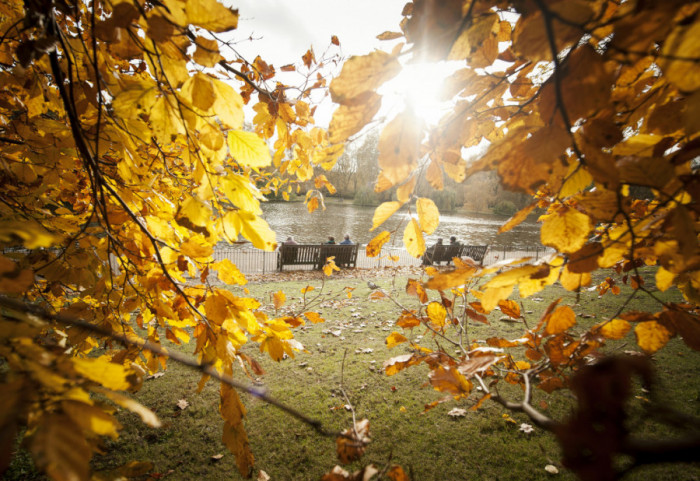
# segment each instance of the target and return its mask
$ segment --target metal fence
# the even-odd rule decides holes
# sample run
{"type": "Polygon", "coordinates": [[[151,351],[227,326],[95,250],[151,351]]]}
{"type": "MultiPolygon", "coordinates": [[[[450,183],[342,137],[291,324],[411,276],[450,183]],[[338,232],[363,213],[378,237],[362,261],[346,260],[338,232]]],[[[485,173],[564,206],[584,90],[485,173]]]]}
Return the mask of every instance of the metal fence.
{"type": "MultiPolygon", "coordinates": [[[[277,252],[267,252],[249,247],[240,247],[218,246],[214,251],[214,261],[228,259],[237,266],[240,271],[245,274],[264,274],[277,271],[277,252]]],[[[381,254],[376,257],[367,257],[365,250],[362,246],[358,253],[357,268],[380,268],[388,266],[417,266],[421,265],[421,260],[413,257],[403,248],[383,248],[381,254]]],[[[554,252],[553,249],[540,246],[534,246],[529,248],[519,249],[497,248],[489,248],[484,259],[484,265],[489,265],[502,260],[529,257],[537,259],[554,252]]],[[[293,266],[293,270],[312,270],[313,266],[293,266]]],[[[288,267],[284,270],[292,270],[288,267]]]]}

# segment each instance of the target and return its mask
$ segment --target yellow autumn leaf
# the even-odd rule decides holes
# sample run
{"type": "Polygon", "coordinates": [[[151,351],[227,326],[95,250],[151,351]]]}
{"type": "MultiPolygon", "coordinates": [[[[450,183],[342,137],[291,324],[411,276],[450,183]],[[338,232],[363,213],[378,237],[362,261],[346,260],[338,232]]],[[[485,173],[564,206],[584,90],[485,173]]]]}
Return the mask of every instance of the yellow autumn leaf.
{"type": "Polygon", "coordinates": [[[243,108],[244,102],[240,94],[228,84],[222,81],[215,79],[211,79],[216,93],[216,98],[213,106],[213,110],[221,122],[228,127],[235,129],[239,129],[243,126],[244,116],[243,108]]]}
{"type": "Polygon", "coordinates": [[[648,354],[652,354],[664,347],[674,334],[663,325],[656,321],[648,321],[637,324],[634,330],[638,346],[648,354]]]}
{"type": "Polygon", "coordinates": [[[439,224],[439,210],[433,201],[428,198],[419,198],[416,202],[416,208],[418,215],[419,221],[422,231],[429,235],[433,233],[439,224]]]}
{"type": "Polygon", "coordinates": [[[195,41],[197,47],[193,55],[193,60],[200,65],[207,67],[214,67],[222,58],[219,52],[218,42],[213,39],[208,39],[198,35],[195,41]]]}
{"type": "Polygon", "coordinates": [[[671,287],[675,278],[675,274],[667,270],[663,267],[659,267],[655,275],[655,279],[657,288],[662,292],[666,291],[667,289],[671,287]]]}
{"type": "Polygon", "coordinates": [[[187,219],[196,226],[206,226],[210,220],[212,212],[210,206],[206,203],[195,197],[189,197],[179,206],[177,217],[183,217],[187,219]]]}
{"type": "Polygon", "coordinates": [[[377,235],[367,244],[366,249],[366,255],[369,257],[375,257],[380,254],[383,245],[390,240],[391,235],[389,231],[382,231],[377,235]]]}
{"type": "Polygon", "coordinates": [[[511,294],[513,290],[513,285],[507,285],[500,287],[488,287],[487,285],[481,300],[482,307],[486,314],[490,312],[497,306],[499,302],[508,298],[511,294]]]}
{"type": "Polygon", "coordinates": [[[238,10],[228,8],[216,0],[187,0],[185,11],[189,22],[206,30],[219,33],[229,31],[237,28],[238,24],[238,10]]]}
{"type": "Polygon", "coordinates": [[[271,230],[267,222],[260,217],[249,212],[243,211],[228,212],[224,218],[225,222],[230,224],[234,232],[239,232],[242,236],[250,241],[256,248],[267,251],[273,251],[277,248],[275,232],[271,230]]]}
{"type": "Polygon", "coordinates": [[[570,306],[560,306],[547,316],[546,324],[544,332],[545,335],[555,335],[564,332],[576,324],[576,316],[570,306]]]}
{"type": "Polygon", "coordinates": [[[568,253],[572,253],[577,251],[582,248],[588,238],[592,227],[592,223],[590,217],[573,208],[567,207],[562,207],[556,211],[542,216],[541,240],[544,245],[551,246],[561,252],[568,253]]]}
{"type": "Polygon", "coordinates": [[[413,175],[403,184],[397,188],[396,192],[396,196],[399,202],[404,203],[408,202],[410,200],[416,185],[418,177],[417,175],[413,175]]]}
{"type": "Polygon", "coordinates": [[[678,25],[663,42],[662,54],[659,59],[659,65],[668,80],[683,91],[692,92],[700,88],[700,70],[695,59],[700,48],[700,23],[696,20],[688,25],[678,25]]]}
{"type": "Polygon", "coordinates": [[[619,318],[615,318],[599,327],[600,334],[609,339],[618,340],[623,338],[631,329],[631,324],[627,321],[619,318]]]}
{"type": "Polygon", "coordinates": [[[71,419],[86,432],[90,432],[102,436],[108,436],[114,439],[118,438],[118,431],[122,426],[115,418],[103,410],[95,406],[73,400],[65,400],[60,403],[64,413],[68,414],[71,419]]]}
{"type": "Polygon", "coordinates": [[[327,258],[326,262],[322,268],[323,271],[326,276],[331,276],[334,271],[338,271],[341,270],[337,266],[334,261],[334,257],[330,257],[328,258],[327,258]]]}
{"type": "Polygon", "coordinates": [[[381,105],[381,96],[373,92],[368,91],[363,93],[353,105],[340,105],[334,112],[329,125],[329,141],[334,144],[344,142],[351,136],[360,131],[375,115],[378,111],[381,105]]]}
{"type": "Polygon", "coordinates": [[[424,239],[419,224],[415,219],[411,218],[404,231],[403,241],[409,254],[417,259],[422,256],[426,248],[424,239]]]}
{"type": "Polygon", "coordinates": [[[176,136],[185,133],[185,127],[177,109],[177,100],[169,95],[162,95],[154,102],[150,112],[149,121],[156,139],[162,144],[166,144],[172,142],[176,136]]]}
{"type": "Polygon", "coordinates": [[[285,304],[286,300],[286,296],[284,292],[282,291],[278,291],[273,294],[273,302],[275,309],[279,309],[280,308],[285,304]]]}
{"type": "Polygon", "coordinates": [[[250,167],[254,169],[270,166],[272,159],[267,145],[256,133],[237,130],[228,133],[227,142],[231,154],[240,165],[250,167]]]}
{"type": "Polygon", "coordinates": [[[107,357],[103,356],[98,358],[72,358],[71,361],[76,372],[89,379],[109,389],[116,390],[125,390],[129,388],[131,384],[126,378],[135,374],[132,370],[120,364],[113,363],[107,357]]]}
{"type": "Polygon", "coordinates": [[[354,99],[364,92],[375,90],[385,82],[400,73],[401,67],[396,57],[380,50],[376,50],[370,54],[362,56],[353,56],[344,63],[340,75],[331,81],[329,88],[333,102],[347,105],[352,104],[354,99]]]}
{"type": "Polygon", "coordinates": [[[464,285],[473,277],[477,270],[477,266],[468,266],[463,268],[458,268],[454,270],[445,272],[435,272],[425,284],[425,287],[429,289],[443,290],[464,285]]]}
{"type": "Polygon", "coordinates": [[[235,264],[234,264],[228,259],[222,259],[221,261],[215,262],[210,267],[218,272],[218,278],[223,282],[230,285],[236,284],[243,285],[247,283],[245,276],[240,271],[235,264]]]}
{"type": "Polygon", "coordinates": [[[206,112],[213,106],[216,99],[216,92],[211,78],[202,73],[198,73],[188,78],[183,85],[180,92],[183,97],[191,102],[194,107],[206,112]]]}
{"type": "Polygon", "coordinates": [[[382,224],[398,210],[403,204],[397,201],[388,201],[381,204],[376,208],[373,217],[373,223],[372,228],[369,230],[372,231],[382,224]]]}
{"type": "Polygon", "coordinates": [[[568,264],[560,273],[560,282],[564,288],[570,291],[578,291],[581,287],[585,287],[591,283],[591,274],[587,272],[579,274],[570,272],[568,264]]]}
{"type": "Polygon", "coordinates": [[[200,236],[196,236],[191,238],[187,241],[180,245],[180,249],[183,254],[192,258],[205,258],[211,256],[213,253],[213,248],[211,244],[207,242],[200,236]]]}
{"type": "Polygon", "coordinates": [[[390,186],[398,184],[407,179],[417,167],[420,153],[420,147],[423,135],[423,122],[412,113],[408,111],[398,115],[386,125],[380,136],[378,147],[379,152],[378,165],[382,169],[381,174],[383,180],[390,186]]]}
{"type": "Polygon", "coordinates": [[[385,341],[388,348],[390,349],[397,345],[401,343],[407,342],[408,340],[406,337],[401,334],[397,332],[392,332],[386,339],[385,341]]]}
{"type": "Polygon", "coordinates": [[[264,197],[261,192],[244,177],[238,174],[228,172],[226,176],[219,179],[219,185],[221,190],[230,202],[241,210],[244,210],[256,215],[262,215],[262,210],[260,207],[260,202],[264,197]]]}
{"type": "Polygon", "coordinates": [[[447,315],[447,312],[444,306],[440,303],[436,301],[431,301],[428,305],[426,309],[427,314],[431,322],[440,327],[444,327],[447,315]]]}

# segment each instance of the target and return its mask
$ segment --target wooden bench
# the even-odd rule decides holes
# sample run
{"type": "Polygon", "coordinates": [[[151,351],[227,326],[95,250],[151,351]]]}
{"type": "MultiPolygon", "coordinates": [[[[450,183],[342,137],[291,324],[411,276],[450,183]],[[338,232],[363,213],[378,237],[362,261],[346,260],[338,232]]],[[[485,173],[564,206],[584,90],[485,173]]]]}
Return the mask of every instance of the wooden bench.
{"type": "Polygon", "coordinates": [[[488,245],[436,245],[427,249],[422,259],[424,265],[430,265],[435,264],[439,265],[444,261],[448,266],[454,257],[469,257],[482,266],[488,245]]]}
{"type": "Polygon", "coordinates": [[[277,267],[279,271],[282,271],[285,265],[313,265],[315,269],[320,270],[325,263],[327,258],[333,256],[335,264],[339,267],[356,267],[358,248],[357,244],[346,245],[334,244],[299,244],[295,245],[283,244],[279,246],[277,267]]]}

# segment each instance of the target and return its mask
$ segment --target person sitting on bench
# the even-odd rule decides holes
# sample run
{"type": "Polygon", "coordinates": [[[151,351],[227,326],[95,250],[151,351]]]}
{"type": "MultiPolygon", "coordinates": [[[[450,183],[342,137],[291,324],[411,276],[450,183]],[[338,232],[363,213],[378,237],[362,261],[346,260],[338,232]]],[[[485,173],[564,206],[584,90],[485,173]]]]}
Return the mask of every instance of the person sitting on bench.
{"type": "Polygon", "coordinates": [[[443,239],[438,237],[436,244],[435,244],[427,249],[422,257],[422,265],[432,265],[432,261],[433,255],[436,249],[437,248],[443,246],[443,239]]]}
{"type": "Polygon", "coordinates": [[[349,234],[345,234],[344,236],[344,240],[340,242],[340,245],[353,245],[354,243],[350,240],[350,236],[349,234]]]}

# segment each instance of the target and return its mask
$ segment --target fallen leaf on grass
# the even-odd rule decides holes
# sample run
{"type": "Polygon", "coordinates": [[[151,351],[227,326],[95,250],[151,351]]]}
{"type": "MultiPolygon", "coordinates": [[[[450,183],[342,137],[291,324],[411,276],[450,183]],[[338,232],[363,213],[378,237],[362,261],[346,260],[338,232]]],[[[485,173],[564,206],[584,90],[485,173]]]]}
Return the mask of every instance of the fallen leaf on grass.
{"type": "Polygon", "coordinates": [[[222,454],[211,455],[210,459],[215,462],[220,460],[222,459],[224,455],[222,454]]]}
{"type": "Polygon", "coordinates": [[[453,417],[453,418],[462,417],[466,416],[467,412],[466,409],[458,408],[453,408],[452,410],[447,413],[447,415],[453,417]]]}
{"type": "Polygon", "coordinates": [[[182,410],[186,409],[189,405],[189,403],[184,399],[182,399],[177,402],[177,407],[181,409],[182,410]]]}
{"type": "Polygon", "coordinates": [[[558,468],[556,466],[549,464],[550,465],[546,465],[544,469],[549,473],[552,474],[558,474],[559,472],[558,468]]]}
{"type": "Polygon", "coordinates": [[[257,481],[268,481],[271,479],[270,477],[265,471],[261,470],[260,469],[257,479],[257,481]]]}

